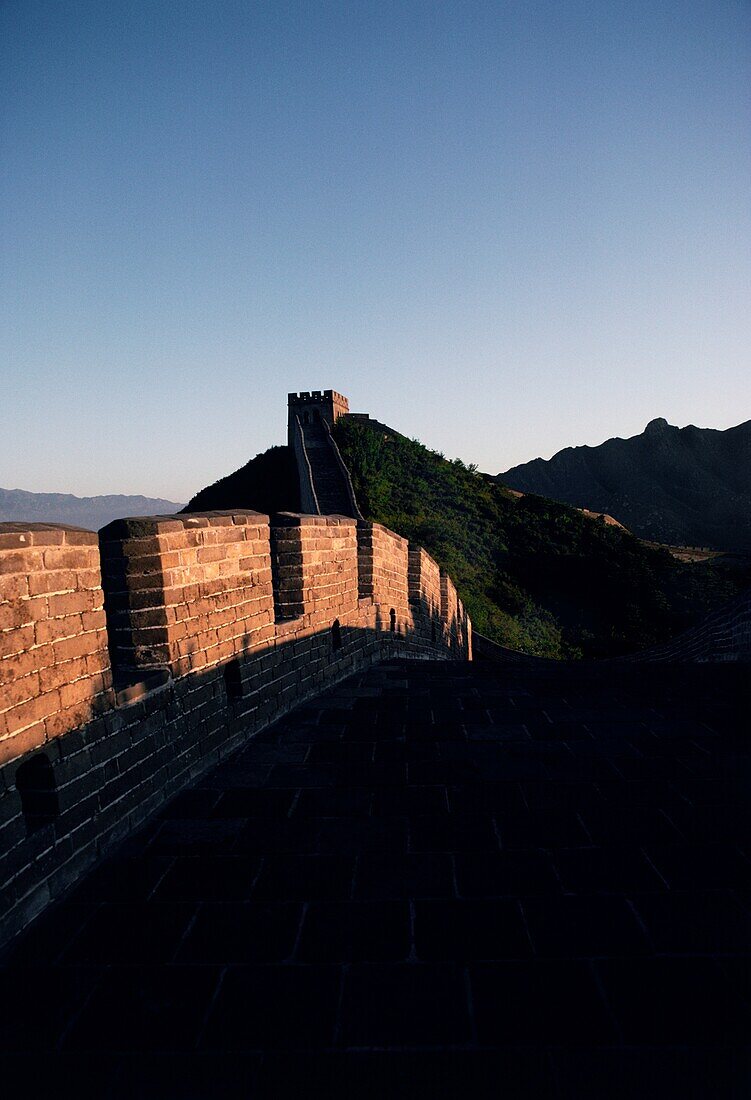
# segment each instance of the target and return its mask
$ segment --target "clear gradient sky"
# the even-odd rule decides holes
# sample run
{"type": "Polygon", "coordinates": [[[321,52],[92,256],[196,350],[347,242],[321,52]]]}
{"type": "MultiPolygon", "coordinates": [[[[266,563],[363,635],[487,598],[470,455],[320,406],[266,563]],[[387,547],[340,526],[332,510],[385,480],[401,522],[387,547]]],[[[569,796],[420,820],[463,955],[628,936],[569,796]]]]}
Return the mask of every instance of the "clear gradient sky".
{"type": "Polygon", "coordinates": [[[181,500],[285,436],[287,390],[333,387],[350,396],[352,407],[491,472],[572,445],[637,434],[656,415],[681,425],[726,427],[751,417],[751,5],[745,0],[463,0],[459,2],[276,0],[5,0],[0,3],[0,355],[2,364],[0,486],[34,491],[143,493],[181,500]]]}

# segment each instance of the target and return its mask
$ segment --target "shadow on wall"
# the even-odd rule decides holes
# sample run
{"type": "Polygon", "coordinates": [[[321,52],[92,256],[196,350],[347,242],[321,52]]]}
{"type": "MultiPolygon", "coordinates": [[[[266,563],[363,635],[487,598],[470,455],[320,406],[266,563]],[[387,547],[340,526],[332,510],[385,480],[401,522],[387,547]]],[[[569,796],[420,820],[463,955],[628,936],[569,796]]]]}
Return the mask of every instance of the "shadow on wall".
{"type": "Polygon", "coordinates": [[[246,740],[338,680],[390,656],[469,658],[472,628],[451,581],[425,552],[381,526],[337,516],[279,515],[216,512],[178,517],[147,517],[118,521],[99,534],[64,528],[0,531],[0,590],[9,600],[4,610],[0,745],[7,761],[0,772],[0,890],[8,912],[0,936],[7,938],[81,875],[105,850],[136,828],[167,799],[246,740]]]}
{"type": "Polygon", "coordinates": [[[184,787],[273,722],[339,680],[380,660],[403,656],[448,659],[461,656],[460,625],[454,619],[448,636],[439,611],[422,600],[410,604],[416,626],[400,620],[392,608],[385,623],[378,608],[373,628],[350,626],[335,618],[329,627],[283,641],[273,640],[263,649],[245,639],[240,652],[220,664],[173,678],[167,669],[133,670],[118,668],[114,698],[98,703],[92,720],[5,765],[0,807],[8,840],[2,858],[0,945],[14,936],[53,899],[61,895],[91,866],[184,787]]]}
{"type": "Polygon", "coordinates": [[[633,654],[629,654],[616,660],[638,663],[644,661],[675,663],[738,662],[751,663],[751,592],[745,592],[710,615],[701,623],[667,642],[633,654]]]}

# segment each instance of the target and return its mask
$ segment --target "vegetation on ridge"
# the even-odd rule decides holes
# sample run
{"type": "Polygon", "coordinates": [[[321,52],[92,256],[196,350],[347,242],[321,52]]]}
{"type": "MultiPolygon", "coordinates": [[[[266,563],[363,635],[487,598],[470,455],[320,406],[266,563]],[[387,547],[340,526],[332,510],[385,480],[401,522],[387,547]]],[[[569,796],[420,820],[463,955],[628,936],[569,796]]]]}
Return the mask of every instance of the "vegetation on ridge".
{"type": "Polygon", "coordinates": [[[419,543],[450,573],[473,621],[475,629],[503,645],[535,654],[556,657],[602,657],[632,652],[667,639],[696,622],[737,592],[743,579],[716,565],[679,563],[666,551],[647,548],[628,532],[584,516],[571,507],[536,496],[515,497],[495,480],[458,460],[450,461],[414,441],[356,419],[339,419],[334,435],[350,471],[359,506],[368,519],[378,522],[419,543]]]}

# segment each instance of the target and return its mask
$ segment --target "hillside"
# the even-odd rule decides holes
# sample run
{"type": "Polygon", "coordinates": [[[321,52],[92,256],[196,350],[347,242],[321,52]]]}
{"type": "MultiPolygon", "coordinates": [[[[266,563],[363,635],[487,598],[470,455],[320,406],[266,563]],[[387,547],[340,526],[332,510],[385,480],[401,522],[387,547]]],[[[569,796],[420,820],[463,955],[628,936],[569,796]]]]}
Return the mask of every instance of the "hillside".
{"type": "Polygon", "coordinates": [[[182,510],[186,512],[238,508],[250,508],[263,513],[299,510],[299,488],[297,470],[294,457],[286,446],[275,446],[252,459],[242,467],[198,492],[182,510]]]}
{"type": "Polygon", "coordinates": [[[67,524],[97,531],[117,518],[143,515],[170,514],[180,510],[182,504],[158,498],[124,495],[109,495],[90,497],[80,497],[70,494],[36,493],[15,489],[0,489],[0,522],[46,522],[67,524]]]}
{"type": "Polygon", "coordinates": [[[477,630],[504,645],[541,655],[602,657],[635,651],[673,636],[734,595],[745,580],[710,563],[694,565],[678,562],[665,551],[647,548],[629,533],[585,516],[570,507],[533,495],[515,496],[490,477],[395,434],[369,428],[367,422],[345,417],[337,423],[334,434],[351,474],[362,513],[423,545],[452,575],[477,630]]]}
{"type": "Polygon", "coordinates": [[[741,551],[751,551],[751,420],[724,431],[688,426],[682,429],[671,425],[664,419],[656,419],[639,435],[627,439],[613,438],[595,447],[565,448],[547,461],[539,458],[499,474],[497,479],[510,488],[538,494],[595,511],[609,513],[641,537],[658,542],[741,551]]]}

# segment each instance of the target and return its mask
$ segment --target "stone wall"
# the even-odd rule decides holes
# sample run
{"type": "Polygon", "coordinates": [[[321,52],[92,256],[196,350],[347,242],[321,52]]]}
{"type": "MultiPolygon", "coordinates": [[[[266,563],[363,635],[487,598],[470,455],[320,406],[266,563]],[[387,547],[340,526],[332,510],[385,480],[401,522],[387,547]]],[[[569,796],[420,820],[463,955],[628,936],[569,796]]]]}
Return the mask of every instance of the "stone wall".
{"type": "Polygon", "coordinates": [[[450,576],[441,569],[440,582],[441,610],[441,618],[444,624],[445,634],[445,641],[453,653],[458,655],[465,651],[471,652],[471,624],[450,576]]]}
{"type": "Polygon", "coordinates": [[[358,555],[361,597],[373,599],[379,608],[386,609],[385,625],[398,633],[411,625],[411,611],[409,599],[409,545],[407,540],[378,524],[359,520],[357,527],[358,535],[358,555]]]}
{"type": "Polygon", "coordinates": [[[111,675],[96,533],[57,526],[0,524],[0,764],[40,746],[111,705],[111,675]]]}
{"type": "Polygon", "coordinates": [[[193,779],[300,702],[357,669],[392,655],[469,658],[472,646],[465,615],[450,582],[424,551],[382,527],[340,517],[284,515],[273,517],[247,511],[120,520],[96,534],[64,527],[0,524],[0,885],[3,907],[0,942],[8,939],[107,851],[193,779]]]}
{"type": "Polygon", "coordinates": [[[273,635],[273,604],[269,517],[247,511],[241,514],[194,514],[119,520],[100,531],[102,567],[113,660],[116,669],[166,668],[175,676],[223,662],[245,649],[268,642],[273,635]]]}
{"type": "Polygon", "coordinates": [[[745,593],[710,615],[701,623],[666,643],[619,659],[623,661],[657,661],[673,663],[734,662],[751,662],[751,593],[745,593]]]}
{"type": "Polygon", "coordinates": [[[426,551],[420,547],[409,546],[408,574],[409,594],[410,601],[414,604],[422,605],[428,612],[430,616],[439,618],[441,613],[441,584],[440,580],[441,572],[439,567],[426,551]]]}
{"type": "Polygon", "coordinates": [[[409,600],[416,629],[427,642],[436,643],[446,639],[445,624],[441,617],[441,571],[437,564],[421,547],[410,546],[408,561],[408,586],[409,600]]]}

